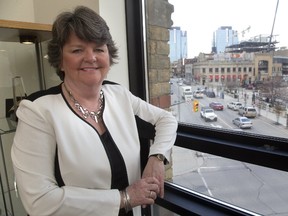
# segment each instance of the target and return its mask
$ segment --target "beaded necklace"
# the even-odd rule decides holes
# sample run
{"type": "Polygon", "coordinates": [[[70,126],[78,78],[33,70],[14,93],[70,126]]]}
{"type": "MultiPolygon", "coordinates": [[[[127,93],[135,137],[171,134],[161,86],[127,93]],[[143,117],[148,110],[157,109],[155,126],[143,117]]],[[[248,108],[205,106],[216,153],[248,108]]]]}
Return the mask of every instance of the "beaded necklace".
{"type": "Polygon", "coordinates": [[[67,92],[68,93],[70,98],[73,102],[75,107],[82,115],[84,119],[87,119],[89,117],[93,119],[96,123],[98,123],[103,120],[102,119],[103,110],[104,94],[102,90],[102,88],[100,92],[99,103],[100,104],[98,110],[96,111],[90,111],[86,108],[83,107],[74,97],[71,92],[72,91],[69,91],[64,82],[64,87],[67,92]]]}

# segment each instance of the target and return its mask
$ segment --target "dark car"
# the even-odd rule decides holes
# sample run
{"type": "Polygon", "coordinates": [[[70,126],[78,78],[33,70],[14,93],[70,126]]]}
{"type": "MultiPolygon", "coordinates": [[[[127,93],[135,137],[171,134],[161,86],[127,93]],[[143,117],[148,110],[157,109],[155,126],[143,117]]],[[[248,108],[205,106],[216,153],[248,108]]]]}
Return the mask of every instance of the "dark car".
{"type": "Polygon", "coordinates": [[[206,91],[206,96],[210,98],[215,98],[216,96],[214,92],[212,91],[206,91]]]}
{"type": "Polygon", "coordinates": [[[210,107],[215,110],[223,110],[224,108],[223,104],[219,102],[212,102],[209,104],[209,108],[210,107]]]}

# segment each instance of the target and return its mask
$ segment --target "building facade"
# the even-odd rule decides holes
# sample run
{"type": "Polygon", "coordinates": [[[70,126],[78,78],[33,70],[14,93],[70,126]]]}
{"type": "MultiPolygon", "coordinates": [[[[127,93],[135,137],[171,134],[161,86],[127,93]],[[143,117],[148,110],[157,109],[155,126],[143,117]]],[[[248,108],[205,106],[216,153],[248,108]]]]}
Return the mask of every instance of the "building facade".
{"type": "Polygon", "coordinates": [[[222,54],[207,54],[199,55],[197,61],[187,61],[189,65],[185,65],[185,68],[192,68],[189,70],[185,71],[185,77],[192,77],[192,82],[198,83],[202,85],[206,85],[225,86],[230,84],[240,86],[248,86],[253,84],[259,81],[264,81],[268,79],[272,76],[278,75],[283,76],[282,72],[283,64],[278,62],[273,61],[273,53],[224,53],[222,54]]]}

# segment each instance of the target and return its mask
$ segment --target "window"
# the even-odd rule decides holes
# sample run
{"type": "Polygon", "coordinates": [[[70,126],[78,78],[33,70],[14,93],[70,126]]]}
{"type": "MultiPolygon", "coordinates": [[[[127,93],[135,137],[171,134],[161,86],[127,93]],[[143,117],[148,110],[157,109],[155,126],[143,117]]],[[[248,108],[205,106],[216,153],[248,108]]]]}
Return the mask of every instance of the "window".
{"type": "MultiPolygon", "coordinates": [[[[225,1],[220,0],[209,2],[209,8],[201,2],[168,0],[170,4],[174,5],[174,11],[172,15],[173,25],[179,27],[181,31],[186,32],[187,48],[187,58],[191,60],[193,70],[191,84],[193,89],[203,89],[209,93],[199,100],[200,106],[208,106],[213,101],[221,101],[225,107],[223,111],[214,110],[218,117],[216,122],[203,121],[199,112],[193,113],[191,104],[183,101],[176,106],[170,106],[179,122],[179,139],[173,153],[175,155],[173,182],[192,190],[252,211],[265,215],[276,214],[282,212],[273,212],[257,207],[259,203],[258,194],[260,193],[268,200],[264,203],[272,209],[277,206],[268,194],[273,194],[279,198],[280,196],[276,188],[269,187],[270,192],[266,194],[262,193],[269,185],[273,185],[268,176],[277,176],[277,186],[283,187],[284,194],[288,192],[284,185],[288,178],[286,172],[275,170],[273,168],[282,170],[280,163],[274,166],[270,166],[271,161],[267,157],[260,162],[251,154],[247,160],[247,155],[241,153],[247,147],[257,150],[257,146],[251,147],[257,143],[267,150],[279,144],[283,150],[282,144],[287,142],[288,135],[286,111],[276,107],[276,103],[272,104],[271,100],[279,99],[280,95],[279,91],[280,85],[275,84],[278,78],[272,78],[272,72],[273,60],[277,53],[287,57],[287,51],[277,50],[270,52],[269,35],[265,38],[261,29],[255,29],[259,24],[259,17],[269,25],[273,21],[276,3],[265,3],[258,1],[253,4],[243,3],[245,11],[249,11],[246,16],[253,25],[247,26],[243,19],[233,15],[236,7],[225,7],[225,12],[221,13],[222,7],[225,1]],[[239,116],[238,111],[227,108],[227,104],[232,101],[239,101],[245,106],[254,106],[257,111],[257,117],[251,119],[254,126],[250,129],[242,129],[233,124],[232,119],[239,116]],[[190,21],[199,19],[200,15],[194,19],[189,17],[200,11],[207,13],[211,5],[214,11],[209,11],[209,17],[213,17],[213,22],[219,19],[218,26],[209,29],[209,23],[190,21]],[[257,184],[260,176],[264,177],[262,182],[263,190],[237,186],[241,177],[241,183],[251,181],[257,184]],[[202,32],[201,39],[196,39],[195,29],[204,29],[208,38],[206,43],[202,32]],[[200,69],[205,66],[209,68],[209,75],[203,76],[200,69]],[[231,151],[226,151],[229,145],[235,146],[236,150],[235,154],[231,151]],[[224,36],[225,46],[218,41],[212,41],[224,36]],[[252,72],[251,65],[255,65],[254,73],[244,76],[247,71],[252,72]],[[219,79],[219,67],[222,73],[226,79],[219,79]],[[231,26],[223,26],[228,18],[231,22],[231,26]],[[257,43],[266,39],[266,47],[257,43]],[[231,178],[222,178],[226,171],[231,178]],[[259,9],[261,3],[265,11],[259,9]],[[221,20],[219,14],[225,14],[221,20]],[[214,97],[210,97],[210,92],[214,93],[214,97]],[[186,16],[180,20],[181,14],[186,16]],[[227,67],[226,72],[221,69],[227,67]],[[215,33],[219,36],[214,38],[215,33]],[[225,36],[234,35],[230,38],[225,36]],[[269,102],[265,101],[268,96],[269,102]],[[247,40],[246,44],[241,42],[247,40]],[[267,136],[262,134],[272,134],[267,136]],[[186,150],[191,147],[191,151],[186,150]],[[251,176],[241,174],[251,174],[251,176]],[[261,166],[253,165],[255,163],[261,166]]],[[[277,12],[278,25],[285,29],[283,21],[287,19],[285,12],[286,5],[283,4],[277,12]]],[[[278,26],[276,32],[281,32],[281,44],[287,48],[287,32],[282,32],[278,26]]],[[[171,97],[171,104],[180,98],[177,94],[178,85],[171,85],[174,93],[171,97]]],[[[171,81],[176,83],[179,78],[185,80],[186,71],[181,74],[172,74],[171,81]]],[[[281,197],[281,208],[288,212],[285,206],[287,199],[281,197]]],[[[181,68],[181,61],[177,60],[177,66],[181,68]]],[[[286,107],[287,100],[281,97],[286,107]]],[[[159,5],[164,1],[158,0],[159,5]]],[[[272,36],[278,40],[277,35],[272,36]]]]}

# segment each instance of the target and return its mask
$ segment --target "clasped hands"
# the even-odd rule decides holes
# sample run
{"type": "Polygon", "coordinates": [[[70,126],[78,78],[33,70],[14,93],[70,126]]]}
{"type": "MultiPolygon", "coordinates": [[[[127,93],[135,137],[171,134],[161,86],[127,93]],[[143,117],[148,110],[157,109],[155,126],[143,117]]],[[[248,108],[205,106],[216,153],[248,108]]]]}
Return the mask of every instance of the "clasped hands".
{"type": "Polygon", "coordinates": [[[135,182],[126,188],[126,192],[129,194],[131,207],[134,207],[140,205],[145,209],[146,205],[150,205],[154,204],[155,200],[158,196],[162,198],[164,197],[164,185],[165,169],[164,164],[161,160],[160,162],[156,157],[149,157],[148,161],[142,175],[141,179],[135,182]]]}

